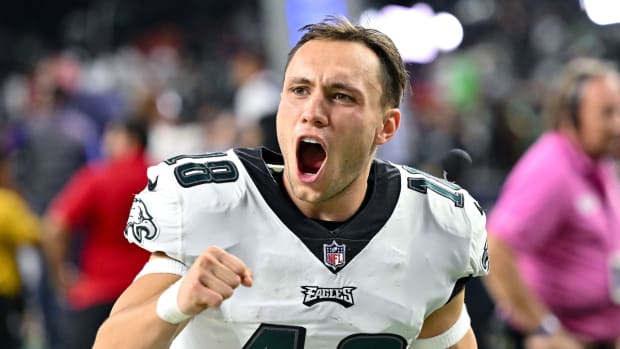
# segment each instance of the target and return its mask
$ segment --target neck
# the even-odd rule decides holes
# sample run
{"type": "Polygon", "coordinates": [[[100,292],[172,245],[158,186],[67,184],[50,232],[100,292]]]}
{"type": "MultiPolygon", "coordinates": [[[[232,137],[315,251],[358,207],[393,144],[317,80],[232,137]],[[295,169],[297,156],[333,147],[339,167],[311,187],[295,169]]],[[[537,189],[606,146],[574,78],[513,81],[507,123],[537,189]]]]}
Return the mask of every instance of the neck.
{"type": "Polygon", "coordinates": [[[128,147],[130,148],[118,149],[115,151],[110,151],[108,154],[108,159],[111,161],[116,161],[122,159],[133,157],[134,157],[141,154],[142,152],[142,148],[136,147],[128,147]]]}
{"type": "Polygon", "coordinates": [[[600,158],[604,154],[598,154],[588,150],[586,145],[578,129],[571,127],[566,126],[558,130],[563,134],[589,157],[595,160],[600,158]]]}
{"type": "Polygon", "coordinates": [[[354,180],[342,190],[334,194],[329,197],[315,202],[305,201],[296,196],[293,190],[286,171],[283,174],[283,180],[286,191],[288,195],[300,211],[307,217],[327,221],[335,221],[342,222],[347,220],[353,216],[359,210],[363,203],[368,189],[368,179],[370,171],[371,163],[369,163],[366,169],[354,180]]]}

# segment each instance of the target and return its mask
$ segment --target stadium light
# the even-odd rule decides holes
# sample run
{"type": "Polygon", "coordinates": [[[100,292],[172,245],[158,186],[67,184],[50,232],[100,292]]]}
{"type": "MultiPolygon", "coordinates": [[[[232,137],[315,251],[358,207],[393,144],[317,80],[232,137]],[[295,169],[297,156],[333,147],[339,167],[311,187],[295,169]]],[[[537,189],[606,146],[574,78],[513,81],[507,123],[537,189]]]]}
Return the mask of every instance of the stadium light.
{"type": "Polygon", "coordinates": [[[406,62],[423,63],[431,63],[441,51],[450,51],[459,47],[462,42],[464,33],[462,23],[453,15],[445,12],[435,13],[431,6],[425,3],[418,3],[409,8],[397,5],[388,5],[379,10],[370,9],[364,11],[360,17],[361,24],[384,32],[391,38],[399,49],[403,58],[406,62]]]}
{"type": "Polygon", "coordinates": [[[598,25],[609,25],[613,24],[620,23],[620,1],[590,0],[581,0],[581,6],[585,11],[587,15],[591,21],[598,25]]]}

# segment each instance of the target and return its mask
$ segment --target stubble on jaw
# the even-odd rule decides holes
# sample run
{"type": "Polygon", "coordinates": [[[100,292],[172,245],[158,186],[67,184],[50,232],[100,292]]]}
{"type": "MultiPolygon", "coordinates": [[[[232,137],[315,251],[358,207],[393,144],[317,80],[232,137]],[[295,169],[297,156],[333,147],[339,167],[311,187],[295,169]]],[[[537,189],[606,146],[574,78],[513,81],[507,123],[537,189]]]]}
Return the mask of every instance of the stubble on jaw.
{"type": "Polygon", "coordinates": [[[329,193],[332,188],[328,186],[323,192],[319,193],[317,200],[312,200],[300,194],[297,187],[294,183],[289,171],[283,171],[283,183],[285,186],[287,195],[299,210],[307,217],[319,219],[339,221],[344,221],[356,213],[359,209],[362,203],[368,189],[368,178],[371,165],[368,169],[362,170],[358,176],[353,177],[344,185],[333,193],[329,193]],[[340,196],[345,196],[344,193],[348,191],[353,191],[353,184],[366,173],[361,190],[361,199],[357,206],[352,208],[349,213],[349,209],[336,202],[329,203],[329,201],[340,196]],[[332,214],[330,218],[325,215],[330,213],[334,213],[337,215],[342,212],[343,216],[335,219],[332,214]],[[328,192],[330,195],[323,195],[328,192]]]}

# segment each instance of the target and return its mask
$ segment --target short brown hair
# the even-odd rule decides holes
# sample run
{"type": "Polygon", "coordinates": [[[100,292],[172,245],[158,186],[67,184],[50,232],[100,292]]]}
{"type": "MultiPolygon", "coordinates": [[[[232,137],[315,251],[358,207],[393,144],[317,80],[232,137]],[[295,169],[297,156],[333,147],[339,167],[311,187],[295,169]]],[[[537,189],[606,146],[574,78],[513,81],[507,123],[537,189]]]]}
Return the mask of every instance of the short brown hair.
{"type": "Polygon", "coordinates": [[[563,67],[558,75],[549,87],[544,102],[543,109],[543,113],[546,119],[548,128],[553,129],[558,129],[564,120],[570,120],[575,126],[578,125],[579,108],[583,85],[589,80],[606,76],[614,76],[618,77],[618,72],[614,64],[610,62],[594,58],[580,57],[572,60],[563,67]]]}
{"type": "Polygon", "coordinates": [[[305,33],[289,53],[286,65],[287,69],[291,60],[299,48],[311,40],[334,40],[356,42],[362,43],[369,48],[378,56],[381,66],[381,79],[383,91],[380,101],[383,106],[394,107],[398,107],[403,97],[406,85],[408,81],[408,74],[405,68],[401,55],[392,40],[386,35],[380,31],[352,24],[349,20],[343,17],[328,16],[322,22],[306,25],[299,30],[305,33]]]}

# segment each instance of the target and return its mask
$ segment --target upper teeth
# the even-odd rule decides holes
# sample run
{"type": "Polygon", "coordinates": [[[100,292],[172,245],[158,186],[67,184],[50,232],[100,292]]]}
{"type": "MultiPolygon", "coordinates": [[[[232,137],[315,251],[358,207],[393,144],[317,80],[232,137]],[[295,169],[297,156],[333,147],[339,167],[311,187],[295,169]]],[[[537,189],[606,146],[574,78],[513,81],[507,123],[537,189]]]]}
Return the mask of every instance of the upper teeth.
{"type": "Polygon", "coordinates": [[[305,142],[317,144],[319,144],[319,141],[316,140],[312,138],[306,137],[302,138],[302,141],[305,142]]]}

